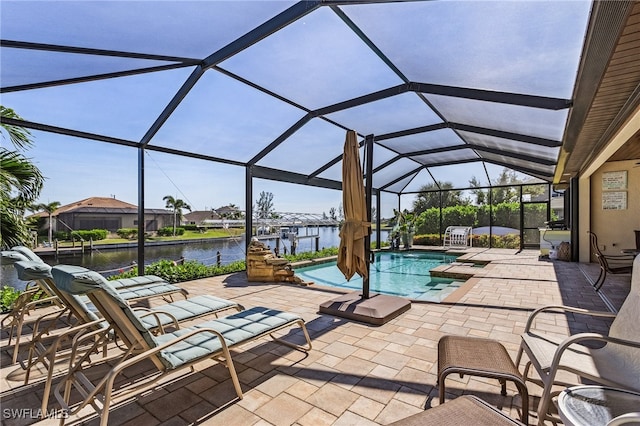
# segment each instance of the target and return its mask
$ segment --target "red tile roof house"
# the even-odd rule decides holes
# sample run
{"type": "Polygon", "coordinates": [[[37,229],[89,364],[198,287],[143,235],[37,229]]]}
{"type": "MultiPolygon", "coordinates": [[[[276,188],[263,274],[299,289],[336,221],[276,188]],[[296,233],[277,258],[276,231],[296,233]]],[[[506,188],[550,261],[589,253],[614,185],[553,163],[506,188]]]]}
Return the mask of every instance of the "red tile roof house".
{"type": "MultiPolygon", "coordinates": [[[[108,197],[91,197],[58,208],[53,214],[52,227],[53,231],[89,230],[94,229],[107,229],[110,233],[122,228],[138,228],[138,206],[108,197]]],[[[167,209],[145,209],[145,232],[153,232],[165,226],[172,226],[173,212],[167,209]]],[[[39,212],[30,217],[44,217],[45,219],[42,229],[48,229],[49,216],[47,212],[39,212]]]]}

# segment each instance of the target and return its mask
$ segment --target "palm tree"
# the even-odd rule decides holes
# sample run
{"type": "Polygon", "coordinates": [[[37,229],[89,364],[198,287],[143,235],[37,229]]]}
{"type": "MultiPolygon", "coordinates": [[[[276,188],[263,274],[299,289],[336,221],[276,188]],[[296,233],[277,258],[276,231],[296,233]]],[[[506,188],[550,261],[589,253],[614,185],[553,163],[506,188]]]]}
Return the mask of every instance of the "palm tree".
{"type": "Polygon", "coordinates": [[[56,201],[46,204],[42,203],[37,205],[33,207],[38,210],[43,210],[48,213],[48,242],[52,243],[52,225],[53,213],[60,207],[61,203],[56,201]]]}
{"type": "MultiPolygon", "coordinates": [[[[44,178],[40,171],[32,162],[19,152],[0,147],[0,246],[5,249],[17,245],[27,245],[31,238],[30,231],[24,218],[25,211],[38,197],[44,183],[44,178]]],[[[26,129],[19,126],[9,125],[0,120],[0,128],[3,140],[8,136],[16,150],[23,150],[32,145],[31,133],[26,129]]],[[[22,119],[11,109],[0,106],[0,118],[7,118],[22,119]]]]}
{"type": "Polygon", "coordinates": [[[177,235],[176,234],[176,227],[177,219],[182,220],[182,209],[186,209],[191,211],[191,207],[182,200],[181,199],[177,199],[170,195],[168,195],[162,198],[166,203],[166,208],[172,209],[174,214],[173,221],[173,236],[177,235]]]}

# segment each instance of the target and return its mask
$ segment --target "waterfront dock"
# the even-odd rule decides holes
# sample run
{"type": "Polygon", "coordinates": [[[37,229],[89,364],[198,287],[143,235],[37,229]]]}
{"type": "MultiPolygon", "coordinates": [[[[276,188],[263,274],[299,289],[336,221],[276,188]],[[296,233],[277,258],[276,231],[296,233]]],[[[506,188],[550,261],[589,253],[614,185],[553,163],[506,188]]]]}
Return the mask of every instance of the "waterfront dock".
{"type": "MultiPolygon", "coordinates": [[[[108,244],[102,244],[84,241],[82,241],[71,247],[66,246],[62,247],[55,244],[50,246],[40,246],[33,249],[35,253],[42,257],[54,257],[68,255],[82,254],[86,252],[96,251],[117,250],[137,248],[139,243],[136,241],[108,244]]],[[[240,236],[234,236],[230,237],[222,237],[178,240],[164,241],[145,241],[145,247],[157,246],[178,245],[194,243],[200,243],[209,242],[217,240],[225,240],[242,238],[240,236]]]]}

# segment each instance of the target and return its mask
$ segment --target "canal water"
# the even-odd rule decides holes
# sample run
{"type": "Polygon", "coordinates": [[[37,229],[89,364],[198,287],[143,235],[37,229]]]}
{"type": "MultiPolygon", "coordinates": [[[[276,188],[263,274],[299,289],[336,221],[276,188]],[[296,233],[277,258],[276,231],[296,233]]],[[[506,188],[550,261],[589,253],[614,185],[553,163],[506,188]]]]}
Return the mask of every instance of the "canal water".
{"type": "MultiPolygon", "coordinates": [[[[214,265],[217,261],[218,252],[222,264],[227,264],[237,260],[244,260],[246,255],[245,246],[245,235],[239,237],[215,239],[210,241],[161,246],[146,246],[145,251],[145,263],[150,264],[163,259],[176,260],[183,258],[187,260],[195,260],[206,265],[214,265]]],[[[43,257],[49,265],[66,264],[82,266],[101,273],[106,276],[118,273],[120,269],[126,268],[137,261],[137,247],[128,249],[106,250],[97,249],[83,254],[61,255],[57,257],[43,257]]],[[[315,238],[303,238],[308,235],[319,235],[319,248],[337,247],[339,243],[339,230],[334,227],[322,227],[318,228],[301,228],[297,231],[299,236],[296,253],[315,251],[315,238]]],[[[2,266],[0,272],[0,281],[2,286],[7,285],[21,290],[26,283],[18,279],[13,266],[2,266]]],[[[280,252],[285,248],[288,254],[291,250],[291,241],[287,239],[280,239],[280,252]]],[[[273,249],[276,242],[275,238],[261,240],[273,249]]],[[[382,231],[382,241],[386,241],[388,231],[382,231]]],[[[375,241],[375,232],[372,236],[372,241],[375,241]]]]}

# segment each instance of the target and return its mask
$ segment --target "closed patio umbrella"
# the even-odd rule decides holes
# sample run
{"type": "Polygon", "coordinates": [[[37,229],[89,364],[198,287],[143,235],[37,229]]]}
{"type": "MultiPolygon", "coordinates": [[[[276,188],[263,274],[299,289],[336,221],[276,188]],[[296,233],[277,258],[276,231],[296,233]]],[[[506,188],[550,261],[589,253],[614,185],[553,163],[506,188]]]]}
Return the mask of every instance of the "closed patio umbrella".
{"type": "MultiPolygon", "coordinates": [[[[367,180],[366,189],[363,183],[363,175],[359,157],[359,153],[356,132],[348,131],[346,137],[343,156],[343,180],[342,184],[344,220],[340,233],[340,242],[337,265],[348,281],[357,273],[364,278],[362,292],[353,292],[339,296],[320,305],[319,312],[377,325],[381,325],[410,309],[411,305],[409,299],[383,294],[376,294],[369,297],[369,275],[370,233],[371,225],[368,214],[371,197],[371,180],[367,180]]],[[[373,134],[365,138],[366,174],[371,175],[372,166],[373,134]]]]}
{"type": "Polygon", "coordinates": [[[362,169],[360,162],[356,131],[348,130],[346,137],[342,162],[342,185],[344,220],[340,233],[340,241],[337,265],[348,281],[357,273],[364,278],[368,278],[368,267],[365,246],[365,239],[370,233],[371,224],[368,220],[362,169]]]}

